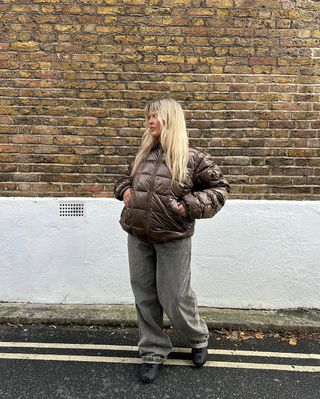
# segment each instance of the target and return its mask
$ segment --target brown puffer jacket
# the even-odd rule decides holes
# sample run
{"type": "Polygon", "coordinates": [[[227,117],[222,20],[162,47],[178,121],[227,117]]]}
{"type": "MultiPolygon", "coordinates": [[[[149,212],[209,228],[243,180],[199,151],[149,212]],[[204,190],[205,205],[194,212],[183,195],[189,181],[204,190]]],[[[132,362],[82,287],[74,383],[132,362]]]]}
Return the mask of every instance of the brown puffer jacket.
{"type": "Polygon", "coordinates": [[[190,147],[187,176],[183,184],[172,184],[170,172],[165,162],[165,155],[160,144],[157,144],[151,151],[141,165],[134,177],[123,177],[116,181],[114,191],[117,199],[122,200],[125,190],[131,187],[133,189],[131,202],[129,206],[124,208],[121,214],[120,224],[125,231],[145,241],[152,243],[162,242],[192,236],[196,219],[213,217],[223,206],[230,190],[229,184],[223,177],[220,170],[213,161],[210,155],[200,152],[190,147]],[[187,217],[179,217],[178,206],[179,202],[183,204],[187,211],[187,217]]]}

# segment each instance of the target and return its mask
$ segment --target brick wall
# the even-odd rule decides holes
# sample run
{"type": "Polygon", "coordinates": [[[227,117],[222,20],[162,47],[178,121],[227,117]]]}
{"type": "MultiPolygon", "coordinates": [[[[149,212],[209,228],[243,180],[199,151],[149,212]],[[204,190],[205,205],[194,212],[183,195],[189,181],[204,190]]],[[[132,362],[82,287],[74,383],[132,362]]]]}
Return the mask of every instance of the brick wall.
{"type": "Polygon", "coordinates": [[[0,103],[0,196],[112,196],[114,179],[125,171],[128,160],[136,152],[143,125],[142,109],[146,101],[160,96],[169,95],[180,101],[185,108],[192,145],[204,149],[213,155],[232,185],[232,198],[253,199],[319,199],[320,151],[320,104],[320,2],[315,0],[176,0],[117,0],[2,0],[0,4],[0,103]]]}

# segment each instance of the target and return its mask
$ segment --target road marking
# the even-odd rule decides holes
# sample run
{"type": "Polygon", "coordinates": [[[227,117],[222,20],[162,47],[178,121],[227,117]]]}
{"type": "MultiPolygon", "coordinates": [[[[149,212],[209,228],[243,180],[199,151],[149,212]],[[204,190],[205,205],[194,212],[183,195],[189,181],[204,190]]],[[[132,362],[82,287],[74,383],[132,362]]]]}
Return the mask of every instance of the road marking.
{"type": "Polygon", "coordinates": [[[26,360],[33,360],[56,361],[90,362],[105,363],[128,363],[137,364],[142,362],[140,358],[115,357],[89,356],[67,355],[60,355],[36,354],[14,353],[0,353],[0,359],[26,360]]]}
{"type": "Polygon", "coordinates": [[[256,351],[229,350],[213,350],[209,349],[208,352],[210,354],[231,355],[232,356],[241,356],[264,357],[272,357],[283,358],[304,359],[319,359],[320,361],[320,354],[297,353],[276,352],[256,351]]]}
{"type": "MultiPolygon", "coordinates": [[[[81,344],[47,343],[25,342],[0,342],[0,348],[3,347],[33,348],[56,349],[69,349],[92,350],[108,350],[129,351],[138,351],[138,347],[136,346],[115,345],[97,344],[81,344]]],[[[190,348],[188,351],[190,352],[190,348]]]]}
{"type": "MultiPolygon", "coordinates": [[[[16,353],[0,353],[0,359],[21,360],[55,361],[76,362],[85,362],[108,363],[137,364],[141,364],[141,358],[113,357],[87,356],[63,355],[30,354],[16,353]]],[[[300,372],[320,372],[320,366],[302,366],[290,365],[268,364],[251,363],[231,362],[223,362],[207,361],[204,367],[221,368],[251,369],[270,370],[300,372]]],[[[171,359],[167,359],[164,365],[185,366],[193,366],[192,362],[188,360],[171,359]]]]}
{"type": "MultiPolygon", "coordinates": [[[[112,345],[91,344],[49,343],[25,342],[0,342],[0,347],[11,348],[32,348],[55,349],[68,349],[91,350],[103,350],[126,351],[138,351],[138,346],[112,345]]],[[[230,350],[214,349],[208,349],[209,354],[217,355],[240,356],[263,357],[293,358],[296,359],[320,359],[320,354],[296,353],[277,352],[255,351],[230,350]]],[[[173,348],[173,352],[180,353],[190,353],[190,348],[178,348],[173,348]]]]}

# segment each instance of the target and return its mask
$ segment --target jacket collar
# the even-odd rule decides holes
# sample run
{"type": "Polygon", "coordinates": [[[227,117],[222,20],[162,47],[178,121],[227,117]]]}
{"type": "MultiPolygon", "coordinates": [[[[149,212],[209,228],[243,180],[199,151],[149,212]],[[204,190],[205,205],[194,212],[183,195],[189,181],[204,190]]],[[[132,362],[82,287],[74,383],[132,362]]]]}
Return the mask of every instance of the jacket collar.
{"type": "Polygon", "coordinates": [[[161,144],[159,140],[155,141],[155,142],[152,147],[151,150],[154,150],[162,148],[161,144]]]}

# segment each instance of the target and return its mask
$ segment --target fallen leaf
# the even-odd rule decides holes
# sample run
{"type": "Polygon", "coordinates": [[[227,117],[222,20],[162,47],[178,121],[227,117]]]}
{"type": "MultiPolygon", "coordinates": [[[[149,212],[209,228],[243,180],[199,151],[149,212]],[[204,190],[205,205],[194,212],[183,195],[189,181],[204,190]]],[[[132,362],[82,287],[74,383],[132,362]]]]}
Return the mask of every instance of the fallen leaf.
{"type": "Polygon", "coordinates": [[[239,339],[238,332],[236,331],[234,331],[226,338],[231,340],[234,341],[235,341],[239,339]]]}
{"type": "Polygon", "coordinates": [[[290,338],[289,343],[289,344],[293,346],[297,345],[297,339],[295,338],[290,338]]]}
{"type": "Polygon", "coordinates": [[[243,341],[247,340],[251,338],[250,336],[246,336],[246,333],[244,332],[240,332],[239,336],[242,341],[243,341]]]}
{"type": "Polygon", "coordinates": [[[256,340],[257,339],[263,339],[264,337],[264,335],[260,332],[259,332],[255,333],[256,340]]]}

